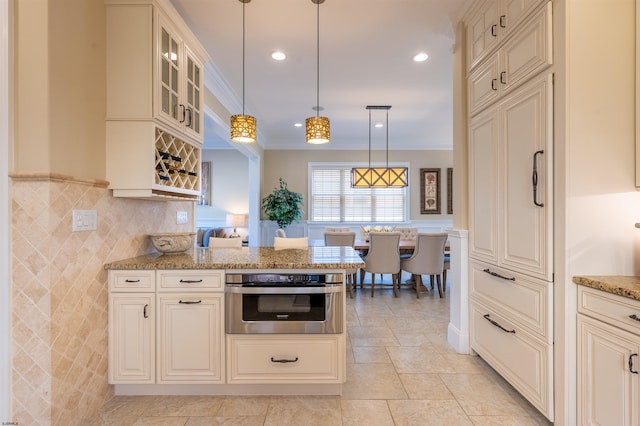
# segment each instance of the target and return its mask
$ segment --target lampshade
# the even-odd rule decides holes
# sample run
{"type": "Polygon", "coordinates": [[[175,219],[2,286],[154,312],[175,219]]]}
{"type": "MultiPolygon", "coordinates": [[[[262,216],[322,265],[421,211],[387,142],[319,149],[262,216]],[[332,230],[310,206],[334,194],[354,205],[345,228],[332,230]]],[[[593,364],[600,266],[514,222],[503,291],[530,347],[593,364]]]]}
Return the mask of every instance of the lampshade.
{"type": "Polygon", "coordinates": [[[230,121],[231,140],[238,143],[253,143],[257,141],[256,130],[256,120],[253,116],[243,115],[232,115],[230,121]]]}
{"type": "Polygon", "coordinates": [[[369,166],[366,168],[352,168],[351,173],[351,187],[356,188],[369,188],[373,187],[377,188],[392,187],[404,187],[408,186],[408,169],[405,167],[389,167],[388,162],[388,111],[392,106],[367,106],[366,108],[369,112],[369,166]],[[386,110],[386,167],[371,167],[371,109],[386,110]]]}
{"type": "Polygon", "coordinates": [[[312,144],[322,144],[330,142],[330,120],[326,117],[317,116],[315,117],[311,117],[306,119],[306,137],[307,143],[312,144]]]}
{"type": "Polygon", "coordinates": [[[320,26],[319,7],[325,0],[311,0],[317,7],[317,64],[316,95],[316,105],[314,109],[316,110],[316,117],[311,117],[306,119],[306,140],[308,144],[324,144],[330,142],[330,122],[328,118],[319,116],[319,111],[322,109],[319,104],[319,45],[320,35],[319,31],[320,26]]]}
{"type": "Polygon", "coordinates": [[[245,4],[250,2],[252,0],[239,0],[243,5],[243,19],[242,32],[243,36],[242,41],[242,114],[234,115],[230,116],[230,136],[232,141],[238,143],[255,143],[257,139],[256,120],[253,116],[245,115],[244,107],[245,103],[245,4]]]}
{"type": "Polygon", "coordinates": [[[228,237],[233,238],[241,237],[237,232],[237,227],[245,227],[247,224],[247,219],[248,219],[246,214],[226,214],[226,222],[227,226],[233,226],[234,228],[233,233],[228,237]]]}

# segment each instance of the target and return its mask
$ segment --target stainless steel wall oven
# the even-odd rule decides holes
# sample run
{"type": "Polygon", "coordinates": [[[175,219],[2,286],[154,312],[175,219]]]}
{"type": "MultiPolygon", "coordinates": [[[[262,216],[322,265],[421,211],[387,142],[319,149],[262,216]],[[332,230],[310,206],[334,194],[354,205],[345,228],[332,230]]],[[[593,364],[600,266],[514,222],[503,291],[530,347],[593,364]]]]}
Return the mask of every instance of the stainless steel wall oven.
{"type": "Polygon", "coordinates": [[[275,334],[279,333],[322,334],[334,334],[343,332],[343,275],[338,273],[316,274],[246,273],[226,274],[225,299],[226,332],[230,334],[275,334]]]}

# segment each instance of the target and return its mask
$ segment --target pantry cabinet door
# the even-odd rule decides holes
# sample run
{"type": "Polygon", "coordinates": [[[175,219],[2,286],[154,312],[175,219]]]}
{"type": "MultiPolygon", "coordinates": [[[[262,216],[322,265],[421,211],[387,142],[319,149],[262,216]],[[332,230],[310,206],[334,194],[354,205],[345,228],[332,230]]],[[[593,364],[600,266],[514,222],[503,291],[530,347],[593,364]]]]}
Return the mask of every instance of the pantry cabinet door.
{"type": "Polygon", "coordinates": [[[552,74],[546,74],[536,79],[515,91],[501,102],[500,113],[503,141],[501,157],[505,160],[498,179],[502,184],[501,205],[504,216],[501,222],[502,252],[500,264],[505,267],[524,272],[544,280],[552,281],[552,237],[553,233],[552,218],[552,159],[553,155],[552,132],[552,74]]]}

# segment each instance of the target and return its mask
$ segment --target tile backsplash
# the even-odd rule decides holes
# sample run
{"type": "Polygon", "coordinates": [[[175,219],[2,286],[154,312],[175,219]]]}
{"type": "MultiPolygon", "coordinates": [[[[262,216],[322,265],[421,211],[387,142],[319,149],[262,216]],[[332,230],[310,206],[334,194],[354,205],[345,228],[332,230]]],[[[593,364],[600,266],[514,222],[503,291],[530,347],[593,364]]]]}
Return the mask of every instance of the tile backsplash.
{"type": "Polygon", "coordinates": [[[157,232],[193,231],[194,202],[184,201],[154,201],[114,198],[104,182],[94,182],[50,175],[36,176],[12,176],[11,188],[12,320],[12,408],[14,420],[21,424],[38,425],[61,424],[72,425],[91,415],[114,394],[111,386],[107,384],[107,274],[102,265],[111,261],[135,256],[154,251],[146,235],[157,232]],[[96,231],[72,232],[72,213],[74,209],[98,211],[98,226],[96,231]],[[176,211],[189,211],[189,222],[183,225],[176,225],[176,211]]]}

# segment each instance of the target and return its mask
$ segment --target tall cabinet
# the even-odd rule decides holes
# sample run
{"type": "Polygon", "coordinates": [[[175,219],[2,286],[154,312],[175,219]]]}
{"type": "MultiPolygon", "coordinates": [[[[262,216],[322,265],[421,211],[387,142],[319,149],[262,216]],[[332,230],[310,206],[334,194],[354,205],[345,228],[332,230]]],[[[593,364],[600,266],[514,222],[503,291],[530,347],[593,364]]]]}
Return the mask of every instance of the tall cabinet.
{"type": "Polygon", "coordinates": [[[200,193],[200,166],[203,131],[202,109],[203,103],[203,65],[207,58],[207,54],[168,0],[140,0],[135,2],[120,0],[105,0],[107,21],[107,115],[106,119],[107,155],[107,177],[114,196],[158,199],[162,198],[196,200],[200,193]]]}
{"type": "Polygon", "coordinates": [[[552,2],[539,0],[520,1],[500,0],[486,0],[475,3],[465,20],[467,33],[467,65],[469,200],[469,242],[470,332],[471,348],[482,357],[548,418],[553,421],[553,246],[553,166],[553,75],[549,69],[552,64],[552,2]]]}

